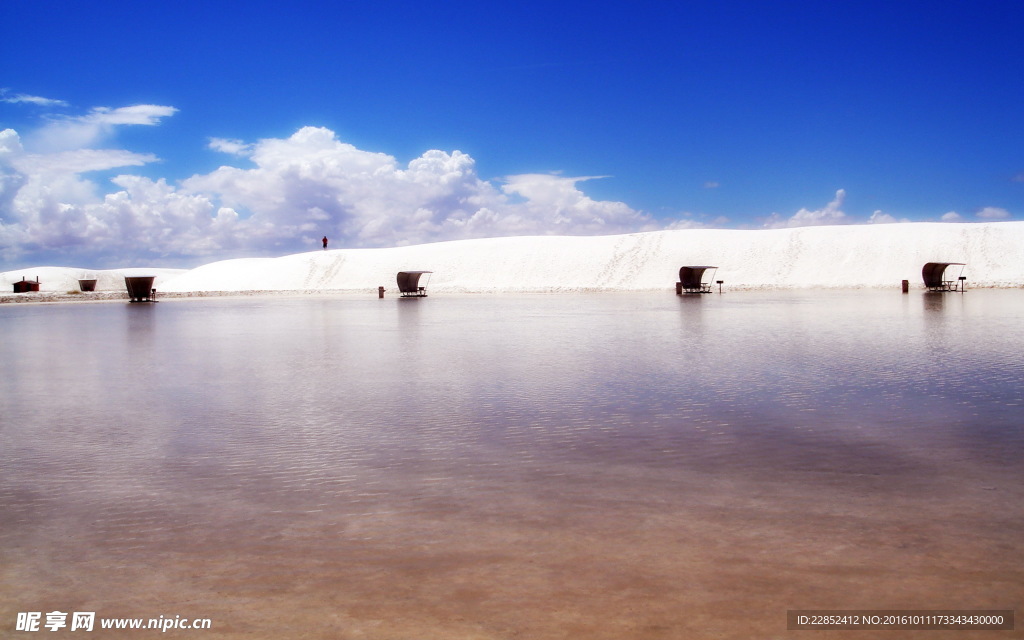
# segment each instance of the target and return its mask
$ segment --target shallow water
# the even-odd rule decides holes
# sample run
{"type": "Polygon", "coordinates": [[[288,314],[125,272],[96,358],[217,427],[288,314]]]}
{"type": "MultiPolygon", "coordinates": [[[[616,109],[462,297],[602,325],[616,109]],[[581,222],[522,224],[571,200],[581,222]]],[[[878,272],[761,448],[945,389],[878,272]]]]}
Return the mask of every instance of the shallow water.
{"type": "Polygon", "coordinates": [[[0,363],[0,636],[13,632],[18,611],[96,611],[98,617],[209,617],[211,631],[169,631],[170,636],[356,638],[785,638],[787,609],[1019,609],[1024,591],[1024,466],[1024,291],[978,290],[960,294],[870,292],[741,292],[683,297],[654,293],[440,297],[413,300],[337,297],[167,300],[151,306],[116,303],[6,306],[0,309],[0,363]]]}

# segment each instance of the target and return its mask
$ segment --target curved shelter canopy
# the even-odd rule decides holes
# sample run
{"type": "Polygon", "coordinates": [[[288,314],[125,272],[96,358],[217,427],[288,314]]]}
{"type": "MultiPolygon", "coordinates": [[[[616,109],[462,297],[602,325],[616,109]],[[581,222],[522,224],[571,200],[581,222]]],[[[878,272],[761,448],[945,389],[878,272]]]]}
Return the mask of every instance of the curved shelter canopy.
{"type": "Polygon", "coordinates": [[[426,283],[429,279],[429,275],[432,271],[400,271],[397,275],[397,284],[402,296],[425,296],[426,283]],[[426,278],[422,277],[426,274],[426,278]]]}
{"type": "Polygon", "coordinates": [[[155,279],[155,276],[138,276],[132,277],[126,276],[124,279],[130,302],[148,301],[152,299],[152,286],[155,279]]]}
{"type": "Polygon", "coordinates": [[[954,263],[930,262],[925,264],[922,270],[922,276],[925,285],[929,290],[942,291],[952,291],[956,290],[959,276],[961,274],[966,263],[954,263]],[[960,267],[957,273],[957,278],[947,277],[947,267],[960,267]]]}
{"type": "Polygon", "coordinates": [[[683,291],[694,292],[710,292],[711,284],[718,267],[714,266],[682,266],[679,271],[679,281],[683,291]]]}

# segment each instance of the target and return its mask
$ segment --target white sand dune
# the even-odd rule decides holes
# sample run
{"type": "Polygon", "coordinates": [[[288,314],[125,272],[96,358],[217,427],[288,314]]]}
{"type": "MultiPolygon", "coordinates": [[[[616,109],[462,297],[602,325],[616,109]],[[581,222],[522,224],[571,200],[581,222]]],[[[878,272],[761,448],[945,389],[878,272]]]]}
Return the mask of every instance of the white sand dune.
{"type": "Polygon", "coordinates": [[[316,251],[274,258],[235,259],[212,263],[192,270],[142,269],[85,272],[80,269],[40,268],[0,274],[0,283],[6,290],[14,280],[39,275],[45,292],[76,289],[78,278],[99,277],[101,289],[123,289],[122,275],[157,275],[156,288],[164,292],[344,290],[373,290],[382,285],[394,292],[396,271],[410,269],[433,270],[428,289],[434,292],[461,292],[673,289],[680,265],[719,265],[716,278],[724,280],[728,288],[815,288],[897,287],[904,278],[921,287],[921,266],[930,261],[968,263],[963,273],[971,286],[1024,287],[1024,222],[991,223],[915,223],[813,227],[772,230],[734,230],[712,229],[662,231],[610,236],[573,237],[557,236],[496,238],[447,242],[396,248],[316,251]]]}
{"type": "Polygon", "coordinates": [[[897,287],[903,278],[921,286],[921,268],[926,261],[967,262],[964,274],[973,286],[1024,287],[1024,222],[996,223],[911,223],[880,225],[813,227],[773,230],[682,230],[593,237],[518,237],[457,241],[397,248],[317,251],[277,258],[232,260],[205,265],[166,282],[164,291],[335,290],[395,289],[395,275],[398,270],[421,269],[434,271],[428,287],[435,292],[454,292],[673,289],[680,265],[718,265],[717,278],[736,288],[811,287],[897,287]]]}

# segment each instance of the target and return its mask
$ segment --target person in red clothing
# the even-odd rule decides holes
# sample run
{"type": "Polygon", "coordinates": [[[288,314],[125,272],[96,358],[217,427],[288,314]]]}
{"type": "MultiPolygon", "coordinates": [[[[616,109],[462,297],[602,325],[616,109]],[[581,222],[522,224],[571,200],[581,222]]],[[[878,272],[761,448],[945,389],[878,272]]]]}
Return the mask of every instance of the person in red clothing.
{"type": "Polygon", "coordinates": [[[328,239],[325,235],[322,240],[323,248],[325,250],[326,250],[328,243],[328,239]]]}

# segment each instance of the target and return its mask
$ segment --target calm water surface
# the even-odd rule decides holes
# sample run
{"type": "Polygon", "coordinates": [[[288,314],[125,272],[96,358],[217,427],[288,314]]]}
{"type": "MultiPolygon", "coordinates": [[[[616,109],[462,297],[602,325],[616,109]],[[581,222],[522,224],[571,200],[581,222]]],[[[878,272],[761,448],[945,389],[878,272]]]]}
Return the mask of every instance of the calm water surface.
{"type": "MultiPolygon", "coordinates": [[[[18,611],[96,611],[98,616],[210,618],[212,631],[168,631],[173,637],[442,638],[786,638],[786,609],[1021,609],[1024,596],[1024,290],[978,290],[960,294],[874,292],[743,292],[686,297],[655,293],[491,296],[441,296],[412,300],[341,297],[167,300],[155,305],[112,304],[0,305],[0,638],[13,632],[18,611]]],[[[150,637],[155,633],[118,631],[116,637],[150,637]]]]}

